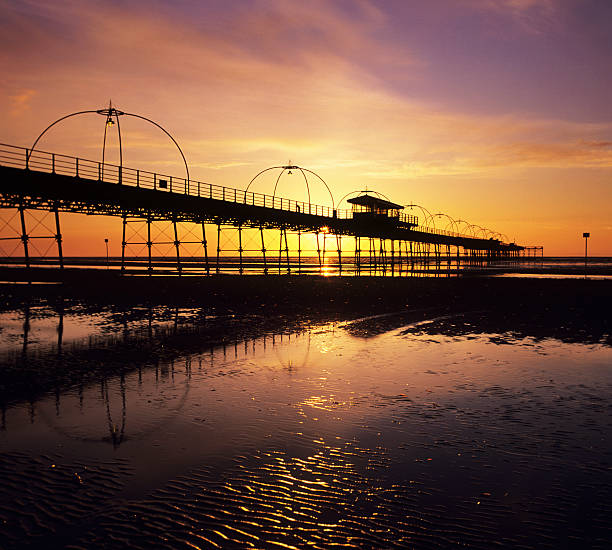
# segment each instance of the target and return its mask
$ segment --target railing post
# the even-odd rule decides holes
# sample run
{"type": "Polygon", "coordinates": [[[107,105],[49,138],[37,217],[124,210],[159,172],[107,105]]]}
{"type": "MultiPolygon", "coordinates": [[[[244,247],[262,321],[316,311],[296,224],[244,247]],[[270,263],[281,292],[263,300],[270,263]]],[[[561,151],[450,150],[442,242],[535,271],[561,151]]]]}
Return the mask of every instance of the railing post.
{"type": "Polygon", "coordinates": [[[136,182],[137,187],[140,187],[139,168],[138,170],[137,168],[136,173],[136,177],[137,175],[136,182]]]}
{"type": "Polygon", "coordinates": [[[122,183],[122,166],[119,166],[118,177],[118,184],[121,185],[122,183]]]}
{"type": "Polygon", "coordinates": [[[102,163],[98,162],[98,181],[102,181],[101,170],[101,164],[102,163]]]}
{"type": "Polygon", "coordinates": [[[212,198],[212,184],[209,184],[209,198],[213,199],[212,198]]]}
{"type": "Polygon", "coordinates": [[[55,153],[52,153],[52,173],[55,174],[55,153]]]}
{"type": "Polygon", "coordinates": [[[171,194],[172,192],[172,176],[170,176],[170,180],[169,181],[170,185],[169,188],[171,194]]]}
{"type": "Polygon", "coordinates": [[[156,186],[157,180],[156,173],[152,174],[154,175],[153,189],[156,190],[156,186]]]}
{"type": "Polygon", "coordinates": [[[79,160],[77,156],[76,161],[76,177],[79,177],[79,160]]]}
{"type": "Polygon", "coordinates": [[[222,187],[222,200],[225,201],[225,187],[222,187]]]}
{"type": "Polygon", "coordinates": [[[200,195],[200,183],[198,180],[197,184],[198,182],[197,190],[198,188],[198,198],[200,195]]]}
{"type": "Polygon", "coordinates": [[[29,149],[25,149],[25,151],[26,159],[25,157],[26,163],[26,170],[29,170],[29,161],[31,153],[29,149]]]}

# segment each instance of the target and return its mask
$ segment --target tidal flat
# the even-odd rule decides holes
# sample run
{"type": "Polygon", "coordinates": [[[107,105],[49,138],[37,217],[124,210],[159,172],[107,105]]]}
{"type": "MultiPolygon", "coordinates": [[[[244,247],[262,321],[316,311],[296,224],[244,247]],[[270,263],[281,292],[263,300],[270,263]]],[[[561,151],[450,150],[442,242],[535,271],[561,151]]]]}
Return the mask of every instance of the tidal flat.
{"type": "Polygon", "coordinates": [[[110,298],[102,286],[4,287],[0,317],[0,403],[3,412],[0,439],[0,547],[5,548],[495,548],[609,548],[612,543],[612,346],[610,282],[498,279],[390,281],[364,280],[305,281],[281,277],[237,283],[230,278],[215,281],[178,283],[129,281],[110,298]]]}

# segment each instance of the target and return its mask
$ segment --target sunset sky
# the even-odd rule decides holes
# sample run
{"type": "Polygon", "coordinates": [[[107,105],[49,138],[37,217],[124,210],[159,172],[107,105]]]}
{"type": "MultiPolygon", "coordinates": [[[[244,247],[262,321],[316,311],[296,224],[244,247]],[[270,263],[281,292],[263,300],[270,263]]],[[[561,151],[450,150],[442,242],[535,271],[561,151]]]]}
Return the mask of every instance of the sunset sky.
{"type": "MultiPolygon", "coordinates": [[[[337,200],[351,190],[376,189],[401,204],[413,203],[504,233],[521,244],[544,246],[545,255],[582,255],[582,231],[591,231],[590,252],[595,255],[612,255],[612,2],[601,0],[361,0],[145,1],[113,2],[0,0],[1,142],[28,147],[50,122],[70,112],[104,107],[111,98],[118,108],[152,118],[171,132],[185,152],[193,179],[242,188],[263,168],[291,162],[315,171],[331,186],[337,200]]],[[[183,177],[185,171],[176,149],[161,131],[138,120],[123,118],[124,165],[183,177]]],[[[99,160],[105,119],[93,115],[73,118],[45,135],[38,148],[99,160]]],[[[119,254],[121,220],[71,216],[65,220],[67,254],[104,254],[103,236],[110,236],[113,254],[119,254]]],[[[305,188],[290,178],[281,180],[279,194],[304,200],[305,188]]],[[[327,191],[313,182],[313,202],[328,204],[327,191]]],[[[270,192],[274,182],[262,178],[255,191],[270,192]]],[[[116,162],[116,147],[107,154],[116,162]]]]}

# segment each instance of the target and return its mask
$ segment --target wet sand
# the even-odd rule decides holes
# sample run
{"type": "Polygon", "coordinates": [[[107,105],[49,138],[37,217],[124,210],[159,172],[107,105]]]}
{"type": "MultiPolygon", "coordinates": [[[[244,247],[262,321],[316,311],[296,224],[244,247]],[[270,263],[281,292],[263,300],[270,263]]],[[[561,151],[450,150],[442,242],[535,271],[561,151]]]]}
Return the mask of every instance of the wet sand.
{"type": "Polygon", "coordinates": [[[208,280],[126,280],[112,290],[90,280],[63,286],[3,287],[0,461],[2,548],[194,548],[328,548],[333,545],[349,548],[608,548],[612,535],[612,407],[611,284],[607,281],[483,279],[244,278],[221,277],[208,280]]]}

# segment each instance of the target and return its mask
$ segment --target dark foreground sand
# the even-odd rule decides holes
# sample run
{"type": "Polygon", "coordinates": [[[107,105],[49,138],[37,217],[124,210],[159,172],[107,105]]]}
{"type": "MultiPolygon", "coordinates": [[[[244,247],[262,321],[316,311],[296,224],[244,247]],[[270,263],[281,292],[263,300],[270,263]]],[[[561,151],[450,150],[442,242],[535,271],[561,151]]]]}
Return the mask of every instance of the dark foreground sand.
{"type": "Polygon", "coordinates": [[[0,454],[0,546],[8,548],[269,548],[273,547],[420,548],[609,548],[612,451],[609,444],[612,281],[492,278],[361,278],[272,276],[189,278],[121,278],[113,274],[69,271],[62,285],[2,285],[2,310],[41,314],[109,318],[116,331],[37,353],[17,353],[15,363],[0,364],[0,404],[4,415],[0,454]],[[172,310],[180,311],[184,322],[172,323],[172,310]],[[151,315],[158,330],[147,329],[146,316],[151,315]],[[145,329],[123,333],[123,323],[145,329]],[[282,334],[293,339],[278,346],[282,334]]]}

